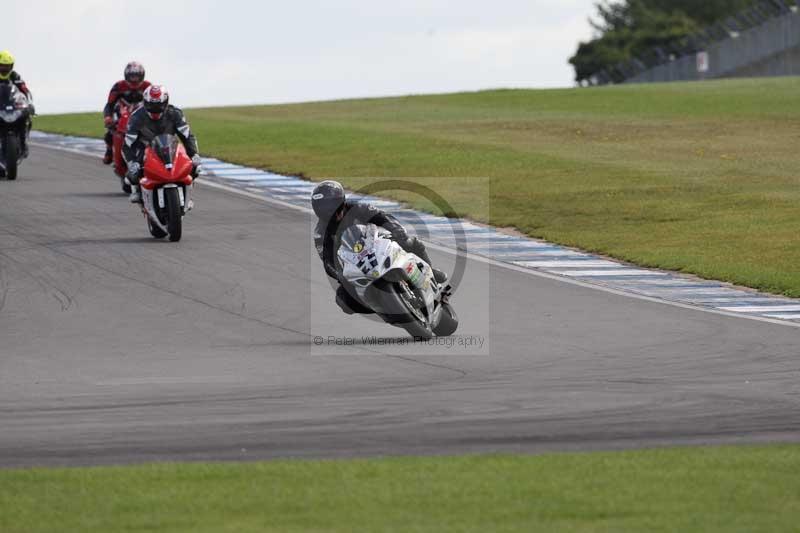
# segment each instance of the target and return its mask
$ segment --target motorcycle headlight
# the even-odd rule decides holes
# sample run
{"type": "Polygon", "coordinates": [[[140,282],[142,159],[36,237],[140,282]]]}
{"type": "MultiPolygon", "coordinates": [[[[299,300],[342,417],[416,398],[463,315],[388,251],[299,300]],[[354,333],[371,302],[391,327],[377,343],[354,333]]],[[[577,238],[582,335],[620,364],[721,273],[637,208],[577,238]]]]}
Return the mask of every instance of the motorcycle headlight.
{"type": "Polygon", "coordinates": [[[22,116],[22,111],[18,110],[7,110],[3,109],[5,110],[0,110],[0,117],[4,122],[11,123],[15,122],[22,116]]]}

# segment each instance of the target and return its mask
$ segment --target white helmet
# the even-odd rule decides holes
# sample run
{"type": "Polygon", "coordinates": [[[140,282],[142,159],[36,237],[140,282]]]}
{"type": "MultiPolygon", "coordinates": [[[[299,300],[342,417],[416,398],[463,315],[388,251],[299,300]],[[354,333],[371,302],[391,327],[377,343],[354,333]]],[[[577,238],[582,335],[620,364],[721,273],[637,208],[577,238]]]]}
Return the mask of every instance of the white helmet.
{"type": "Polygon", "coordinates": [[[153,120],[158,120],[166,110],[169,103],[169,93],[165,87],[158,85],[151,85],[144,91],[143,96],[144,108],[153,120]]]}

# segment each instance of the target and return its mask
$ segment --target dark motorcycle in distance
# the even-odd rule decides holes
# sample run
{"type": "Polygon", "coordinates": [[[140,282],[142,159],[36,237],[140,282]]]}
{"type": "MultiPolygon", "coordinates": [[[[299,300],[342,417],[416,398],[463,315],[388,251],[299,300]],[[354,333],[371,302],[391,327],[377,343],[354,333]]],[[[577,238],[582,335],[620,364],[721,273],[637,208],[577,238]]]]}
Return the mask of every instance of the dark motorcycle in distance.
{"type": "Polygon", "coordinates": [[[4,175],[10,180],[16,180],[18,172],[18,166],[27,154],[23,154],[23,149],[30,125],[30,104],[26,96],[12,83],[1,83],[0,88],[0,176],[4,175]]]}

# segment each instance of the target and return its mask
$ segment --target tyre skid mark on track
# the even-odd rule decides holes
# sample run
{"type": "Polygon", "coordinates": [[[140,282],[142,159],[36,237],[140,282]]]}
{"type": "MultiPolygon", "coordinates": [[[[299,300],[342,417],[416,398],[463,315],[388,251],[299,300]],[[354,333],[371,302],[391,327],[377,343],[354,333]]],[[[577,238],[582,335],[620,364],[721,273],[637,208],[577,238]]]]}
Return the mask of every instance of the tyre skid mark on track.
{"type": "Polygon", "coordinates": [[[9,289],[4,265],[0,261],[0,313],[4,309],[9,289]]]}
{"type": "MultiPolygon", "coordinates": [[[[57,245],[39,244],[31,243],[33,248],[43,248],[53,253],[103,271],[107,273],[161,292],[205,306],[214,310],[269,327],[298,335],[308,340],[309,346],[313,337],[310,333],[292,328],[278,323],[274,323],[208,302],[159,285],[95,263],[84,258],[70,254],[63,250],[59,250],[57,245]]],[[[466,376],[467,372],[456,367],[418,359],[412,357],[382,352],[363,345],[356,348],[371,355],[400,360],[410,363],[452,372],[458,374],[458,379],[466,376]]],[[[62,300],[55,296],[62,306],[62,310],[68,309],[73,300],[70,296],[57,289],[55,294],[61,294],[66,300],[62,300]],[[69,302],[68,306],[63,302],[69,302]]],[[[39,279],[27,272],[25,273],[45,288],[49,286],[39,279]]],[[[13,261],[7,255],[0,253],[1,256],[13,261]]]]}
{"type": "MultiPolygon", "coordinates": [[[[4,253],[0,252],[0,256],[4,257],[7,261],[16,265],[22,273],[38,285],[43,293],[49,296],[59,304],[62,312],[68,311],[75,303],[74,296],[72,296],[66,291],[62,289],[54,282],[48,279],[46,275],[42,274],[35,274],[23,264],[4,253]]],[[[6,286],[3,295],[3,303],[4,305],[7,288],[6,286]]],[[[80,286],[76,293],[80,291],[80,286]]]]}

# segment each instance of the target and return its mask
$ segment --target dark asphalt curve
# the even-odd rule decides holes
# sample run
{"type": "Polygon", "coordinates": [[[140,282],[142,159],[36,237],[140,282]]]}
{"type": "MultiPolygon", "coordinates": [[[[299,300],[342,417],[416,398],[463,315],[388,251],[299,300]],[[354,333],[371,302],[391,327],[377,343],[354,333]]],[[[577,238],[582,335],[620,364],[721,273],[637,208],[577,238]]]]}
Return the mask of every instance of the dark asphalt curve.
{"type": "MultiPolygon", "coordinates": [[[[325,457],[628,448],[659,445],[800,440],[800,331],[796,328],[717,315],[633,299],[471,261],[454,301],[463,324],[452,346],[403,344],[401,330],[339,312],[312,248],[310,215],[201,185],[196,194],[197,208],[185,220],[184,240],[177,244],[150,239],[141,216],[120,192],[110,170],[92,158],[35,148],[16,182],[0,181],[0,466],[104,464],[170,460],[250,460],[277,457],[325,457]]],[[[450,268],[454,258],[434,251],[434,261],[450,268]]]]}

